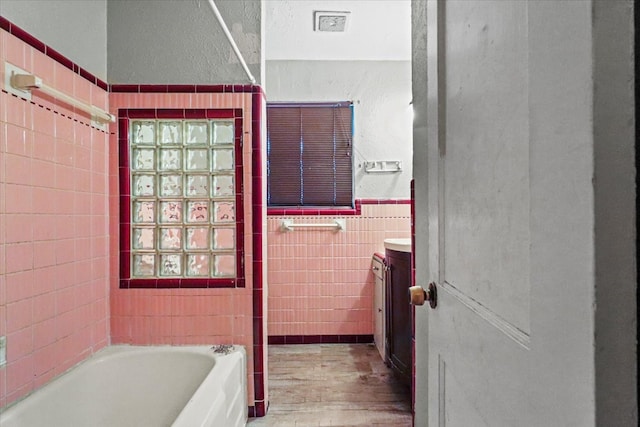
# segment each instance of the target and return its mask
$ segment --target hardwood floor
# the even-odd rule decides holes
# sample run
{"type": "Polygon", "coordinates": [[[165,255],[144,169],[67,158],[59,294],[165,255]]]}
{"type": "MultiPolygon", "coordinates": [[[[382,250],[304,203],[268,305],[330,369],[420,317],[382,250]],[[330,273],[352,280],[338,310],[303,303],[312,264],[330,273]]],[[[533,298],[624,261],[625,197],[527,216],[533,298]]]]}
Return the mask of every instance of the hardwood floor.
{"type": "Polygon", "coordinates": [[[385,366],[373,344],[317,344],[311,345],[269,345],[269,394],[270,406],[266,417],[249,419],[248,427],[268,427],[363,426],[409,427],[413,424],[410,409],[410,391],[395,379],[389,368],[385,366]]]}

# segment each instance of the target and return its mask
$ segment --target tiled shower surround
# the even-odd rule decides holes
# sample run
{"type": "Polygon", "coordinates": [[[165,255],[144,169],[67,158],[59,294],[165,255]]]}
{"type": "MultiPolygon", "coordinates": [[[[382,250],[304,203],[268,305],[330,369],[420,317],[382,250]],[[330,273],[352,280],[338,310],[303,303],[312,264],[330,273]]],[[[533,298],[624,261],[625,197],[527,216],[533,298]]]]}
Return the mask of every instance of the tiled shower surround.
{"type": "Polygon", "coordinates": [[[2,91],[0,96],[0,167],[0,335],[7,335],[8,364],[0,368],[0,408],[14,402],[110,343],[163,344],[237,344],[247,347],[250,415],[265,415],[267,399],[266,376],[266,299],[262,298],[266,265],[262,262],[266,216],[262,202],[264,191],[260,122],[264,107],[263,94],[258,87],[248,85],[218,86],[130,86],[110,87],[11,23],[0,17],[0,58],[37,75],[53,87],[116,114],[132,109],[152,111],[159,117],[165,112],[189,114],[195,110],[230,109],[241,114],[243,206],[235,206],[242,214],[243,233],[236,245],[244,251],[244,280],[223,288],[189,288],[174,284],[172,288],[120,289],[119,236],[119,123],[111,125],[108,132],[90,127],[88,117],[36,92],[32,103],[2,91]]]}
{"type": "MultiPolygon", "coordinates": [[[[252,143],[254,131],[252,120],[256,96],[263,96],[259,93],[161,93],[139,92],[140,88],[135,86],[136,92],[123,92],[134,89],[130,86],[113,86],[110,98],[110,112],[120,117],[120,132],[111,134],[110,143],[110,227],[112,236],[120,235],[119,211],[122,199],[119,190],[120,168],[124,167],[117,149],[124,147],[127,133],[121,131],[129,115],[139,121],[141,117],[154,118],[171,117],[184,119],[208,111],[227,110],[238,111],[242,128],[236,130],[243,138],[242,150],[236,150],[236,156],[242,156],[242,178],[244,193],[236,199],[244,204],[236,210],[244,214],[236,220],[243,224],[244,232],[238,245],[244,249],[244,280],[230,286],[216,288],[206,284],[201,287],[189,288],[189,280],[158,282],[144,289],[126,289],[120,279],[120,246],[115,238],[111,242],[111,340],[112,344],[127,343],[144,345],[155,344],[183,345],[188,344],[231,344],[242,345],[247,349],[249,406],[263,405],[266,400],[264,390],[258,390],[261,399],[257,399],[254,386],[257,373],[259,384],[265,384],[266,357],[256,361],[254,350],[262,348],[261,341],[255,340],[254,321],[261,323],[262,315],[254,314],[254,292],[261,280],[256,281],[253,267],[254,249],[263,239],[254,239],[253,229],[262,227],[253,221],[254,204],[252,182],[254,155],[252,143]]],[[[146,87],[141,90],[153,90],[154,87],[146,87]]]]}

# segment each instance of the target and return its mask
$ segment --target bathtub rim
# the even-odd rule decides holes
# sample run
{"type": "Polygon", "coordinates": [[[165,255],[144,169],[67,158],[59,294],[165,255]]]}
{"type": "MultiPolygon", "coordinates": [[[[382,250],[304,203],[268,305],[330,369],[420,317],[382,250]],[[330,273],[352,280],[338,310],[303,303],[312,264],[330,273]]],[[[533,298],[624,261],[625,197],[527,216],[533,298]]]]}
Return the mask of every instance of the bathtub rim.
{"type": "Polygon", "coordinates": [[[159,351],[174,353],[195,353],[212,359],[212,366],[191,396],[172,423],[176,422],[189,406],[196,396],[201,397],[204,392],[200,391],[210,377],[217,373],[216,367],[222,368],[233,363],[239,358],[244,381],[241,385],[244,401],[244,417],[246,422],[248,417],[247,372],[247,358],[244,346],[234,344],[228,353],[218,353],[213,350],[218,345],[143,345],[122,343],[105,346],[95,352],[62,373],[52,378],[47,382],[16,401],[0,409],[0,422],[3,415],[11,414],[16,408],[32,397],[46,393],[52,384],[69,377],[75,370],[86,369],[91,365],[98,364],[107,359],[125,357],[133,353],[153,353],[159,351]]]}

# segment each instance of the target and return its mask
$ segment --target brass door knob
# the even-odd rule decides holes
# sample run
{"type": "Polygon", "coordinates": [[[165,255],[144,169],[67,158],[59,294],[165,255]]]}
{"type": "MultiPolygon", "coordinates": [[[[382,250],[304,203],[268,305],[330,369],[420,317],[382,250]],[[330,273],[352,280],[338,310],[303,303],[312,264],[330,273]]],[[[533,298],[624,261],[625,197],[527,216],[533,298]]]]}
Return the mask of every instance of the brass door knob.
{"type": "Polygon", "coordinates": [[[429,301],[429,304],[432,309],[436,308],[437,304],[437,292],[435,284],[433,282],[428,285],[428,290],[423,289],[421,286],[413,286],[409,288],[409,294],[410,304],[420,306],[424,305],[425,301],[429,301]]]}

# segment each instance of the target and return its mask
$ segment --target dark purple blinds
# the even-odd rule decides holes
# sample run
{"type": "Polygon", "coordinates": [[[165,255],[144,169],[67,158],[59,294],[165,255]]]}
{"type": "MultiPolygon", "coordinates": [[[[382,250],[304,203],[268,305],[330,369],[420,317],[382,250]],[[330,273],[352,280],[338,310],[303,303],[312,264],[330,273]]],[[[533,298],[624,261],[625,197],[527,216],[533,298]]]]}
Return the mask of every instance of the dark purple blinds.
{"type": "Polygon", "coordinates": [[[352,103],[345,102],[316,104],[271,103],[267,105],[267,144],[268,206],[331,206],[340,207],[353,206],[352,137],[352,103]]]}

